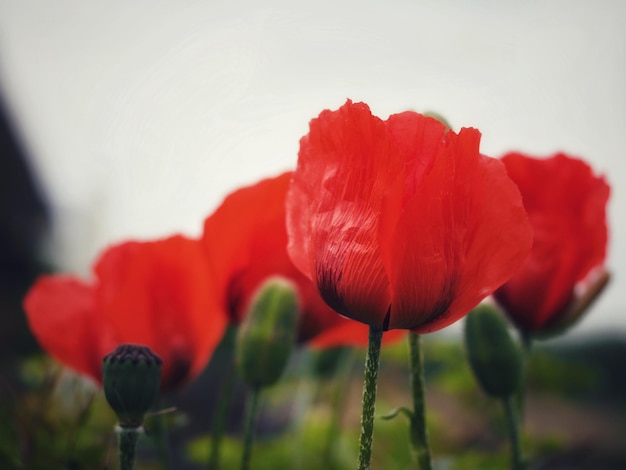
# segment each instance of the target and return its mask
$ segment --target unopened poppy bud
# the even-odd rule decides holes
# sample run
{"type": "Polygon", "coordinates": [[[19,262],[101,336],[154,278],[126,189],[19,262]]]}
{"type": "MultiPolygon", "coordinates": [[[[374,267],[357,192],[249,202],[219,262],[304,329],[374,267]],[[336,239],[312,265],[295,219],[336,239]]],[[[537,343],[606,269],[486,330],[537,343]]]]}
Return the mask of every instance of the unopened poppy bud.
{"type": "Polygon", "coordinates": [[[465,336],[466,348],[470,365],[480,385],[487,394],[499,398],[507,398],[513,395],[518,390],[522,376],[522,354],[519,348],[513,340],[508,330],[506,321],[494,305],[482,304],[477,307],[467,315],[465,323],[465,336]]]}
{"type": "Polygon", "coordinates": [[[159,393],[162,362],[161,358],[146,346],[127,344],[123,344],[104,357],[102,369],[105,396],[109,404],[118,416],[119,424],[122,428],[135,428],[142,425],[145,414],[154,404],[159,393]]]}
{"type": "Polygon", "coordinates": [[[275,383],[281,375],[287,363],[295,342],[297,320],[299,313],[299,301],[296,288],[290,281],[280,277],[273,277],[268,280],[259,288],[250,305],[246,316],[241,325],[238,333],[236,349],[236,359],[242,378],[254,391],[275,383]]]}

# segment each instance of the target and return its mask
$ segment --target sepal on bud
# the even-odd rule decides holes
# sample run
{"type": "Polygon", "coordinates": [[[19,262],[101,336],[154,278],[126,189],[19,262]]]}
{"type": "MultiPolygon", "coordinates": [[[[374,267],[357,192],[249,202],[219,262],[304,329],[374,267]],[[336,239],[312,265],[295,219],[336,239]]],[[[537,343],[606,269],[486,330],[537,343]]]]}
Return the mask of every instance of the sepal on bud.
{"type": "Polygon", "coordinates": [[[509,333],[506,321],[494,305],[486,304],[481,304],[467,315],[465,323],[465,342],[469,363],[479,383],[485,392],[494,397],[505,399],[516,393],[522,380],[523,360],[522,352],[509,333]]]}
{"type": "Polygon", "coordinates": [[[146,346],[130,344],[123,344],[104,357],[102,367],[104,391],[108,403],[118,416],[119,424],[122,428],[136,428],[141,426],[145,415],[154,404],[157,398],[160,386],[162,362],[161,358],[146,346]]]}
{"type": "Polygon", "coordinates": [[[296,287],[289,281],[280,277],[271,277],[259,288],[250,305],[249,310],[239,329],[236,346],[236,360],[241,375],[245,382],[254,390],[259,390],[275,383],[282,374],[287,363],[295,342],[297,322],[300,308],[296,287]]]}

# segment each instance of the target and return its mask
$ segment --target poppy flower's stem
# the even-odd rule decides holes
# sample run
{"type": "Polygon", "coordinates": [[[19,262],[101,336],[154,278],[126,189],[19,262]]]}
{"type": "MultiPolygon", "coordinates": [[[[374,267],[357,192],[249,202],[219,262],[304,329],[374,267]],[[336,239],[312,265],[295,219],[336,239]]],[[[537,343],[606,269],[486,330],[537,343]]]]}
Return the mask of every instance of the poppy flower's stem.
{"type": "Polygon", "coordinates": [[[259,389],[253,389],[248,402],[248,409],[247,411],[244,438],[244,444],[241,467],[241,470],[248,470],[250,466],[251,455],[254,433],[258,411],[260,391],[259,389]]]}
{"type": "Polygon", "coordinates": [[[516,399],[517,403],[518,421],[521,424],[524,420],[526,403],[528,368],[532,346],[532,335],[527,332],[524,331],[520,332],[522,348],[522,368],[519,388],[516,399]]]}
{"type": "Polygon", "coordinates": [[[236,368],[234,360],[234,352],[236,328],[229,326],[222,341],[227,354],[227,365],[220,385],[212,424],[210,453],[208,465],[208,470],[217,470],[220,465],[220,449],[229,409],[231,405],[236,374],[236,368]]]}
{"type": "Polygon", "coordinates": [[[365,365],[365,372],[363,394],[363,404],[361,420],[361,431],[359,447],[358,470],[368,470],[370,467],[373,439],[375,407],[378,374],[381,345],[383,331],[370,325],[369,334],[368,348],[365,365]]]}
{"type": "Polygon", "coordinates": [[[522,457],[519,429],[519,422],[517,412],[517,407],[513,397],[503,399],[503,403],[509,432],[511,446],[512,462],[511,470],[524,470],[525,466],[522,457]]]}
{"type": "Polygon", "coordinates": [[[153,414],[150,424],[150,427],[147,427],[147,435],[152,437],[155,445],[161,470],[169,470],[170,466],[170,449],[168,439],[167,423],[165,413],[157,413],[159,412],[153,414]]]}
{"type": "Polygon", "coordinates": [[[142,427],[124,427],[118,426],[116,429],[118,436],[119,462],[119,470],[134,470],[135,451],[137,440],[142,431],[142,427]]]}
{"type": "Polygon", "coordinates": [[[425,416],[425,394],[423,364],[423,360],[421,348],[421,336],[409,331],[410,360],[412,397],[413,399],[413,412],[410,425],[410,432],[411,442],[418,464],[419,470],[431,470],[432,466],[428,435],[425,416]]]}
{"type": "Polygon", "coordinates": [[[215,470],[219,468],[221,443],[229,410],[232,400],[236,373],[235,372],[235,365],[234,361],[230,361],[228,368],[219,389],[219,394],[212,425],[212,430],[210,454],[208,466],[208,470],[215,470]]]}

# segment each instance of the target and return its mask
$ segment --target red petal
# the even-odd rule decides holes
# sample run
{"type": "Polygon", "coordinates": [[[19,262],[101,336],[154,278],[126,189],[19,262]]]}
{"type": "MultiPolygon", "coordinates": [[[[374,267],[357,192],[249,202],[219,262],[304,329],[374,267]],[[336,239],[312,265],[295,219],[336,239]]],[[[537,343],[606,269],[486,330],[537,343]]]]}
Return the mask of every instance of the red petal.
{"type": "Polygon", "coordinates": [[[119,342],[132,342],[149,346],[164,359],[163,388],[174,387],[197,374],[202,370],[223,334],[226,324],[226,319],[218,305],[205,255],[200,242],[179,236],[174,236],[163,240],[147,242],[128,242],[111,248],[105,252],[95,266],[95,271],[99,279],[98,300],[104,313],[116,332],[119,342]]]}
{"type": "Polygon", "coordinates": [[[443,199],[446,195],[445,185],[450,186],[449,175],[441,175],[446,166],[453,164],[442,157],[445,126],[433,119],[411,112],[391,116],[387,122],[389,139],[400,150],[404,163],[403,172],[395,185],[388,191],[384,200],[379,234],[383,260],[390,277],[393,295],[389,328],[412,328],[427,321],[432,316],[439,315],[451,300],[449,293],[440,291],[452,275],[447,270],[446,259],[439,254],[443,247],[455,249],[454,243],[448,247],[446,227],[441,226],[450,201],[443,199]],[[437,162],[439,171],[431,175],[437,162]],[[442,298],[445,305],[438,306],[442,298]]]}
{"type": "Polygon", "coordinates": [[[602,264],[605,258],[608,234],[606,219],[606,207],[610,190],[604,178],[594,176],[590,167],[582,161],[560,154],[548,159],[535,159],[519,154],[511,153],[502,158],[509,174],[519,187],[535,233],[531,254],[521,270],[497,292],[496,297],[519,327],[529,331],[539,331],[557,320],[569,306],[574,294],[574,287],[588,275],[592,269],[602,264]]]}
{"type": "Polygon", "coordinates": [[[388,227],[381,232],[381,244],[390,248],[383,253],[390,274],[393,293],[390,328],[408,328],[420,333],[435,331],[456,321],[502,284],[523,261],[530,246],[530,231],[519,193],[500,163],[495,160],[480,156],[478,149],[480,134],[472,129],[463,129],[459,135],[449,132],[441,139],[441,126],[428,121],[416,124],[427,129],[415,134],[396,133],[398,125],[406,126],[406,121],[419,119],[413,115],[393,116],[389,121],[390,132],[405,149],[405,153],[419,160],[419,166],[409,160],[409,175],[421,173],[422,177],[404,181],[402,206],[396,225],[392,225],[392,218],[386,216],[388,227]]]}
{"type": "Polygon", "coordinates": [[[338,312],[362,322],[379,327],[383,326],[390,300],[388,279],[383,266],[378,245],[378,225],[382,196],[396,176],[401,163],[397,155],[388,148],[384,123],[371,114],[366,104],[348,102],[336,112],[325,111],[310,123],[310,133],[301,140],[298,164],[288,196],[287,207],[288,212],[289,250],[294,263],[311,278],[315,280],[326,302],[338,312]]]}
{"type": "Polygon", "coordinates": [[[30,328],[42,348],[57,360],[66,365],[101,382],[101,368],[102,358],[107,351],[102,348],[101,335],[106,334],[106,328],[96,309],[94,288],[73,277],[59,276],[44,276],[39,278],[29,291],[24,300],[24,307],[30,328]]]}
{"type": "Polygon", "coordinates": [[[352,331],[342,330],[343,325],[351,325],[355,322],[342,317],[328,307],[321,298],[315,285],[294,266],[287,254],[287,235],[285,223],[285,199],[291,176],[290,172],[236,191],[227,197],[218,209],[205,222],[203,241],[223,295],[224,309],[228,311],[231,321],[239,322],[245,314],[250,300],[264,280],[273,275],[281,275],[295,282],[298,287],[303,313],[300,320],[298,340],[303,343],[337,327],[338,331],[330,345],[351,344],[355,341],[367,341],[368,333],[352,337],[352,331]]]}
{"type": "Polygon", "coordinates": [[[208,259],[218,283],[218,289],[223,307],[233,321],[238,323],[242,319],[250,297],[265,278],[272,274],[297,272],[288,258],[286,252],[285,197],[292,173],[288,172],[275,178],[267,179],[251,186],[240,189],[229,195],[215,212],[205,220],[204,226],[203,243],[208,255],[208,259]]]}
{"type": "Polygon", "coordinates": [[[526,260],[532,244],[532,230],[517,187],[508,177],[505,169],[497,159],[481,156],[479,160],[474,189],[469,208],[470,218],[466,236],[466,253],[458,290],[459,294],[449,309],[450,321],[446,320],[434,326],[438,328],[446,326],[468,312],[510,278],[526,260]]]}

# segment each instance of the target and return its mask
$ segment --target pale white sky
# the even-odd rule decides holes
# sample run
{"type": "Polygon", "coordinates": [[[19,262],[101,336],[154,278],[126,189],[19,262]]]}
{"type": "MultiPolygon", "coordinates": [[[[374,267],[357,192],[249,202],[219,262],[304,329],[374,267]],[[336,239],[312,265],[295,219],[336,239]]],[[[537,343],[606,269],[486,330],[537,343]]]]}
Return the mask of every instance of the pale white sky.
{"type": "Polygon", "coordinates": [[[626,3],[619,0],[581,1],[414,0],[362,1],[136,1],[0,0],[0,81],[31,153],[40,183],[51,200],[57,221],[51,253],[58,267],[85,275],[94,256],[107,244],[132,237],[158,237],[177,231],[198,235],[203,220],[230,190],[295,166],[299,139],[308,131],[308,121],[325,108],[338,108],[347,98],[366,101],[380,117],[403,110],[438,111],[456,127],[473,126],[483,131],[482,152],[495,156],[514,149],[542,156],[561,150],[587,159],[598,172],[607,174],[613,188],[609,212],[612,231],[608,263],[614,274],[613,284],[577,330],[626,329],[624,270],[626,263],[626,210],[624,136],[626,128],[626,35],[623,31],[626,3]]]}

